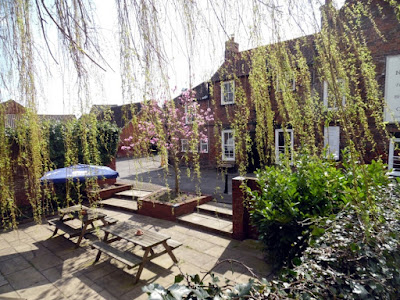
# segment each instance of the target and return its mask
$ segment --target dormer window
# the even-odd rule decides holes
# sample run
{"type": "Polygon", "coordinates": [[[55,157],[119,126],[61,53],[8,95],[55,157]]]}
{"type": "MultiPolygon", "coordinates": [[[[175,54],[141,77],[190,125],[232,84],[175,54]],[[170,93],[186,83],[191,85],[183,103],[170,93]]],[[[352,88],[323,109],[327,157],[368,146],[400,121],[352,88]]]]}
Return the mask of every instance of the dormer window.
{"type": "MultiPolygon", "coordinates": [[[[332,90],[332,88],[327,81],[323,81],[323,105],[329,110],[337,110],[338,108],[335,94],[332,90]]],[[[337,79],[336,84],[337,82],[337,88],[339,89],[338,93],[342,96],[340,98],[342,102],[342,106],[344,106],[346,101],[345,85],[345,81],[342,79],[337,79]]]]}
{"type": "Polygon", "coordinates": [[[225,81],[221,83],[221,105],[233,104],[234,102],[234,93],[235,87],[234,80],[230,80],[232,81],[225,81]]]}

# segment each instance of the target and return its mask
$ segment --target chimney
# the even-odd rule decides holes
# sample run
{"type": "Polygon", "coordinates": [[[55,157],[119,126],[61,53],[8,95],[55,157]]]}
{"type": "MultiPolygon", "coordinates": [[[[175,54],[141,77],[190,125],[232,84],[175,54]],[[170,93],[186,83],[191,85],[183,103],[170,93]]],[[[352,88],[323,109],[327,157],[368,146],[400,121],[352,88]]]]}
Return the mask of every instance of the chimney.
{"type": "Polygon", "coordinates": [[[235,53],[236,54],[239,53],[239,44],[234,41],[234,36],[233,34],[229,40],[225,42],[225,60],[228,60],[233,58],[235,53]]]}
{"type": "Polygon", "coordinates": [[[333,17],[332,15],[334,8],[332,0],[325,0],[325,4],[324,5],[320,7],[321,15],[321,28],[323,28],[325,26],[333,27],[333,17]]]}

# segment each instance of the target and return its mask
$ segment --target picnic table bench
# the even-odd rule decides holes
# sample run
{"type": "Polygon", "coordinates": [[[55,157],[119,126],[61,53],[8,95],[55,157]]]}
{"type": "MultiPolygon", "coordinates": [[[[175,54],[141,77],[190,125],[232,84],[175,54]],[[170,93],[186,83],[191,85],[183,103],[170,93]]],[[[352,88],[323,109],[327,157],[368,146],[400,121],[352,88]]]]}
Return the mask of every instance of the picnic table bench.
{"type": "Polygon", "coordinates": [[[106,215],[100,212],[94,210],[82,205],[75,205],[70,207],[66,208],[60,210],[60,215],[59,219],[55,220],[48,220],[49,225],[55,226],[52,236],[55,236],[59,230],[61,230],[69,235],[70,238],[79,236],[76,246],[78,248],[85,234],[95,229],[94,222],[98,220],[102,222],[102,226],[106,226],[117,223],[117,220],[106,215]],[[77,219],[81,221],[81,227],[79,228],[74,227],[65,222],[75,220],[73,219],[77,219]],[[83,215],[82,212],[86,212],[83,215]],[[91,228],[88,228],[90,224],[91,228]]]}
{"type": "Polygon", "coordinates": [[[134,283],[138,283],[142,271],[145,265],[148,261],[152,260],[161,255],[166,254],[170,256],[174,263],[178,262],[172,251],[182,245],[181,243],[173,240],[168,236],[150,231],[141,229],[138,227],[125,222],[122,222],[102,228],[105,233],[103,240],[100,240],[92,243],[92,247],[99,250],[96,257],[95,262],[99,260],[102,252],[106,253],[107,255],[124,263],[130,269],[139,265],[139,268],[136,274],[134,283]],[[131,252],[118,249],[112,246],[111,243],[118,240],[124,240],[135,245],[141,246],[144,251],[143,257],[141,257],[131,252]],[[136,233],[140,230],[142,234],[140,236],[136,233]],[[109,238],[111,234],[112,238],[110,240],[109,238]]]}

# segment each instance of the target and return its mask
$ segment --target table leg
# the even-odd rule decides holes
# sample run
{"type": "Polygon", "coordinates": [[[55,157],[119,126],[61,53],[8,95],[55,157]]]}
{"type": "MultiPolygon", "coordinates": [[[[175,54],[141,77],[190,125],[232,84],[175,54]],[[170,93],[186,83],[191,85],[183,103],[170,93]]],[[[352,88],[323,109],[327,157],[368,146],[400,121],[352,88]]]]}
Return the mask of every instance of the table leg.
{"type": "Polygon", "coordinates": [[[162,243],[166,250],[169,255],[173,261],[174,263],[178,263],[178,262],[170,247],[167,243],[167,241],[165,241],[162,243]]]}
{"type": "MultiPolygon", "coordinates": [[[[96,256],[95,261],[96,263],[100,258],[102,252],[101,251],[101,250],[98,250],[98,252],[96,256]]],[[[107,239],[108,239],[109,232],[105,232],[104,239],[102,240],[106,243],[107,243],[107,239]]]]}
{"type": "Polygon", "coordinates": [[[87,222],[89,223],[85,223],[82,229],[81,234],[79,237],[79,238],[75,247],[76,248],[78,248],[81,242],[84,235],[89,224],[91,224],[91,222],[87,222]]]}
{"type": "Polygon", "coordinates": [[[147,261],[148,255],[151,249],[151,247],[150,247],[146,249],[143,256],[143,260],[141,264],[140,263],[139,268],[136,275],[134,284],[135,284],[139,281],[140,277],[141,274],[145,264],[147,261]]]}
{"type": "MultiPolygon", "coordinates": [[[[55,229],[51,237],[53,237],[57,234],[58,230],[57,226],[55,226],[55,229]]],[[[59,219],[59,221],[63,221],[63,217],[64,219],[65,214],[62,214],[59,219]]]]}

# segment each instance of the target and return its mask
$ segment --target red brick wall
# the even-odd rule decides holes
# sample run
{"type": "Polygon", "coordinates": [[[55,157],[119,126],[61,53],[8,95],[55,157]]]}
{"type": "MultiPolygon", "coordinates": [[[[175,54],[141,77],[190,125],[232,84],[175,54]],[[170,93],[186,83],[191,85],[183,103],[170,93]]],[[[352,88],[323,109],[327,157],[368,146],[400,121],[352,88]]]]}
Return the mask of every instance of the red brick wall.
{"type": "Polygon", "coordinates": [[[257,231],[254,226],[251,225],[250,220],[250,215],[247,208],[248,202],[245,195],[244,190],[240,187],[244,181],[252,190],[258,190],[257,182],[255,178],[241,177],[237,177],[232,179],[232,192],[233,228],[233,232],[232,237],[235,239],[241,240],[250,238],[257,239],[258,235],[257,231]]]}

